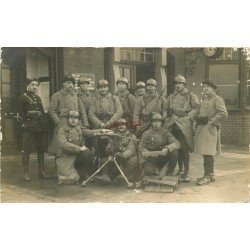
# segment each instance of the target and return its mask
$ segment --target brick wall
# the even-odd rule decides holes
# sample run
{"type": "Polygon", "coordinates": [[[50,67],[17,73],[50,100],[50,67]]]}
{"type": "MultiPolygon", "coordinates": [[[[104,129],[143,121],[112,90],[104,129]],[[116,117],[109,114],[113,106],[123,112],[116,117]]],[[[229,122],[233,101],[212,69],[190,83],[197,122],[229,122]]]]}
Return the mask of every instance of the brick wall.
{"type": "Polygon", "coordinates": [[[64,70],[64,74],[75,73],[83,73],[94,74],[95,76],[95,84],[99,80],[103,78],[104,78],[104,49],[102,48],[63,48],[63,58],[64,70]]]}

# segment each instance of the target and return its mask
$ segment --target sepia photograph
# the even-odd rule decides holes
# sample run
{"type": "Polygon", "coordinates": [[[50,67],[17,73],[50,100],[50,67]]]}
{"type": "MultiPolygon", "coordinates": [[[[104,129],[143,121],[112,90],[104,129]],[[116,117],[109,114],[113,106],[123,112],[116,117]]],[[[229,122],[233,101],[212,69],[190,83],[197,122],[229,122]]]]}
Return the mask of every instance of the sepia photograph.
{"type": "Polygon", "coordinates": [[[169,203],[249,202],[250,154],[250,48],[237,47],[1,47],[1,129],[2,133],[1,150],[1,202],[40,203],[83,203],[87,202],[116,203],[169,203]]]}

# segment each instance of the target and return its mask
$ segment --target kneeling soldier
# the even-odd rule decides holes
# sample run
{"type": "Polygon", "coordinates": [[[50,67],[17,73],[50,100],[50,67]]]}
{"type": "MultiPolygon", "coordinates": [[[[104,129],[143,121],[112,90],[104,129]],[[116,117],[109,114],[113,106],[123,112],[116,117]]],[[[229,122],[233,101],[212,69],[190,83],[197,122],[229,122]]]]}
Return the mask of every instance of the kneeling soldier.
{"type": "Polygon", "coordinates": [[[91,151],[84,145],[84,136],[88,137],[93,136],[95,131],[87,129],[82,129],[79,123],[79,116],[80,116],[78,111],[69,111],[68,116],[68,122],[59,129],[58,134],[58,140],[59,148],[57,154],[56,160],[57,166],[57,175],[59,180],[59,184],[74,184],[78,182],[80,178],[87,177],[94,172],[93,161],[93,155],[91,151]]]}
{"type": "Polygon", "coordinates": [[[180,144],[178,140],[174,138],[172,134],[162,126],[163,120],[162,115],[156,113],[152,115],[151,122],[152,123],[151,128],[143,133],[141,140],[139,144],[139,157],[140,157],[139,161],[141,172],[139,179],[144,178],[144,175],[148,176],[153,175],[159,175],[160,179],[167,175],[172,175],[172,171],[175,167],[177,163],[178,153],[178,149],[180,148],[180,144]]]}
{"type": "MultiPolygon", "coordinates": [[[[129,181],[134,181],[134,174],[136,169],[138,165],[137,144],[137,140],[135,136],[127,129],[127,122],[124,118],[117,120],[117,129],[115,129],[115,136],[109,138],[109,141],[106,150],[107,154],[115,156],[118,164],[129,181]]],[[[113,166],[108,165],[103,172],[102,176],[96,178],[108,182],[112,180],[116,183],[121,183],[125,181],[117,168],[113,166]]],[[[109,163],[113,165],[113,161],[109,163]]]]}

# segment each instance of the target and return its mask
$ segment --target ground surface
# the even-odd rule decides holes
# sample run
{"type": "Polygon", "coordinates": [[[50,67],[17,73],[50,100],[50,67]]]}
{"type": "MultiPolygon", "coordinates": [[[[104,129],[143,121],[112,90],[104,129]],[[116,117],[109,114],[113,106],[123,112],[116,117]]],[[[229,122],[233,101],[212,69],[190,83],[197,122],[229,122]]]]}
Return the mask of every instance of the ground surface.
{"type": "MultiPolygon", "coordinates": [[[[125,187],[107,186],[102,186],[92,183],[83,188],[79,186],[62,186],[58,185],[56,179],[40,180],[37,176],[38,169],[35,155],[32,156],[30,162],[30,176],[32,180],[29,183],[22,180],[21,158],[20,153],[16,152],[9,154],[2,154],[1,159],[1,202],[59,202],[63,203],[74,202],[114,202],[116,203],[129,202],[133,203],[154,202],[250,202],[250,153],[246,150],[239,149],[235,147],[225,147],[222,156],[215,157],[215,167],[216,181],[206,186],[199,187],[195,185],[195,180],[203,174],[202,161],[202,157],[197,155],[191,154],[191,175],[192,181],[188,184],[179,184],[174,193],[148,193],[141,189],[129,189],[125,187]]],[[[46,155],[46,166],[47,172],[52,173],[54,169],[54,162],[53,157],[46,155]]]]}

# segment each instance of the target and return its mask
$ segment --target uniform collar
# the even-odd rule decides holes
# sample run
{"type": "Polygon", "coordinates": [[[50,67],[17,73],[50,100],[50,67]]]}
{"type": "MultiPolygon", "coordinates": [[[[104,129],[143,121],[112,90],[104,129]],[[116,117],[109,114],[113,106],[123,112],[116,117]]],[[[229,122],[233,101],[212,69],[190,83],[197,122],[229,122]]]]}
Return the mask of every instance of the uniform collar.
{"type": "Polygon", "coordinates": [[[128,89],[127,91],[126,89],[123,93],[119,92],[118,91],[118,96],[122,98],[126,97],[129,93],[128,89]]]}
{"type": "Polygon", "coordinates": [[[36,94],[28,90],[26,91],[28,92],[26,92],[29,96],[34,97],[35,97],[36,94]]]}
{"type": "Polygon", "coordinates": [[[88,90],[86,91],[81,90],[83,89],[78,89],[77,93],[80,95],[90,96],[90,92],[88,90]]]}
{"type": "Polygon", "coordinates": [[[98,93],[98,97],[102,99],[103,98],[107,98],[108,100],[111,96],[111,93],[109,92],[105,95],[103,95],[98,93]]]}
{"type": "Polygon", "coordinates": [[[72,93],[67,91],[63,88],[59,91],[64,95],[68,95],[69,94],[73,96],[74,96],[77,94],[73,91],[72,93]]]}
{"type": "Polygon", "coordinates": [[[146,99],[148,97],[156,97],[158,94],[157,90],[155,93],[151,94],[150,95],[147,91],[145,94],[146,99]]]}
{"type": "Polygon", "coordinates": [[[182,91],[178,92],[175,90],[173,94],[174,95],[181,94],[179,95],[184,95],[189,92],[187,88],[185,86],[182,91]]]}
{"type": "Polygon", "coordinates": [[[68,132],[69,131],[73,129],[79,130],[80,127],[79,124],[74,127],[71,127],[67,121],[67,124],[64,125],[64,130],[68,132]]]}

